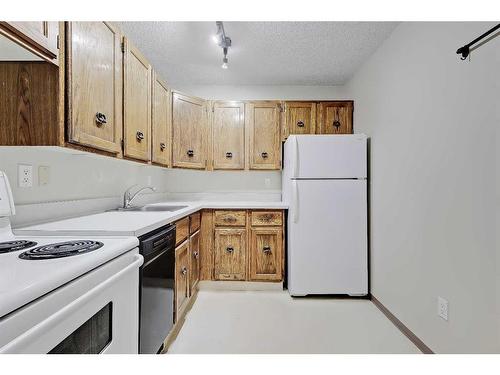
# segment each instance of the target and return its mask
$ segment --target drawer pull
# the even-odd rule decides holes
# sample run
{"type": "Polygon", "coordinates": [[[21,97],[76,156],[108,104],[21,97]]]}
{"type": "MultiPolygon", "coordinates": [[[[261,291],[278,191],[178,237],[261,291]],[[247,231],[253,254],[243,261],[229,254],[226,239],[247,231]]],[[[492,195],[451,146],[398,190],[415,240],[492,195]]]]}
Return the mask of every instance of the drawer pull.
{"type": "Polygon", "coordinates": [[[298,121],[297,124],[298,127],[303,128],[305,125],[303,121],[298,121]]]}
{"type": "Polygon", "coordinates": [[[163,151],[164,151],[165,147],[166,149],[166,144],[162,142],[161,144],[160,142],[160,150],[163,151]]]}
{"type": "Polygon", "coordinates": [[[336,128],[337,132],[341,126],[341,124],[338,120],[334,120],[336,121],[333,121],[332,126],[333,126],[336,128]]]}
{"type": "Polygon", "coordinates": [[[184,266],[181,270],[181,275],[185,276],[187,273],[187,268],[185,267],[184,266]]]}
{"type": "Polygon", "coordinates": [[[227,217],[223,218],[223,221],[229,223],[233,223],[237,221],[236,218],[232,217],[227,217]]]}
{"type": "Polygon", "coordinates": [[[271,252],[271,247],[269,246],[264,246],[262,250],[263,250],[264,254],[270,254],[271,252]]]}
{"type": "Polygon", "coordinates": [[[200,252],[196,251],[193,253],[193,257],[196,259],[200,258],[199,257],[199,253],[200,252]]]}
{"type": "Polygon", "coordinates": [[[264,157],[264,159],[268,158],[268,153],[266,152],[262,152],[261,155],[263,159],[264,157]]]}
{"type": "Polygon", "coordinates": [[[106,115],[100,112],[97,112],[95,116],[96,118],[96,122],[98,126],[101,126],[107,123],[106,115]]]}
{"type": "Polygon", "coordinates": [[[233,156],[232,152],[226,152],[226,158],[232,158],[233,156]]]}
{"type": "Polygon", "coordinates": [[[186,154],[187,154],[188,157],[193,157],[194,155],[194,151],[192,150],[188,150],[186,154]]]}
{"type": "Polygon", "coordinates": [[[141,142],[144,138],[144,133],[140,131],[137,131],[136,134],[136,138],[138,142],[141,142]]]}
{"type": "Polygon", "coordinates": [[[234,252],[234,248],[232,247],[227,247],[226,249],[226,253],[227,252],[231,254],[234,252]]]}

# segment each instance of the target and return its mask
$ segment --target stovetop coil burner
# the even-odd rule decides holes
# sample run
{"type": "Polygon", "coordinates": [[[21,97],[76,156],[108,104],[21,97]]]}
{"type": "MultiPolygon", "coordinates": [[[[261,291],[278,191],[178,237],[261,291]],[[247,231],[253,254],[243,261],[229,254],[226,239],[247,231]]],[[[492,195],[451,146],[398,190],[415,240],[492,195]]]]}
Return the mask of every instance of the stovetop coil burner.
{"type": "Polygon", "coordinates": [[[21,250],[29,248],[37,245],[37,243],[32,241],[22,240],[14,240],[16,241],[0,242],[0,254],[3,253],[7,253],[21,250]]]}
{"type": "Polygon", "coordinates": [[[29,260],[35,260],[52,259],[66,257],[83,254],[89,252],[99,249],[103,246],[102,242],[87,240],[77,240],[45,245],[32,249],[26,251],[20,254],[18,258],[29,260]]]}

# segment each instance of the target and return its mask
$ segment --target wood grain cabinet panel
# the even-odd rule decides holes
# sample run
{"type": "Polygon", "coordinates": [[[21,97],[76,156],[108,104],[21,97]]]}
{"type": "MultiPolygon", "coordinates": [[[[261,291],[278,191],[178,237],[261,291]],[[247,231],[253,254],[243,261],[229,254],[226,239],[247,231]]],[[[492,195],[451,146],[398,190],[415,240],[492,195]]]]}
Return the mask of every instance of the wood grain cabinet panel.
{"type": "Polygon", "coordinates": [[[201,223],[201,213],[200,211],[190,215],[190,227],[189,231],[191,235],[192,234],[197,231],[200,227],[201,223]]]}
{"type": "Polygon", "coordinates": [[[285,126],[286,136],[293,134],[316,134],[316,103],[312,102],[285,102],[285,126]]]}
{"type": "Polygon", "coordinates": [[[215,217],[215,226],[246,226],[246,211],[242,210],[239,211],[235,210],[216,210],[214,215],[215,217]]]}
{"type": "Polygon", "coordinates": [[[59,23],[56,21],[32,21],[10,22],[0,22],[0,26],[3,26],[9,33],[11,38],[18,42],[46,60],[57,65],[58,63],[59,48],[58,44],[59,32],[59,23]]]}
{"type": "Polygon", "coordinates": [[[151,87],[152,67],[139,50],[126,38],[124,38],[124,112],[124,155],[131,158],[147,161],[150,161],[151,139],[151,87]]]}
{"type": "Polygon", "coordinates": [[[225,228],[223,229],[215,229],[215,251],[214,274],[214,278],[217,280],[245,280],[246,276],[246,235],[247,233],[245,228],[225,228]]]}
{"type": "Polygon", "coordinates": [[[192,296],[199,281],[200,277],[200,232],[198,231],[190,236],[190,244],[189,248],[190,256],[190,268],[189,266],[190,274],[190,278],[189,295],[192,296]]]}
{"type": "Polygon", "coordinates": [[[321,102],[318,106],[318,112],[319,134],[349,134],[353,133],[353,101],[339,101],[337,102],[321,102]]]}
{"type": "Polygon", "coordinates": [[[171,157],[172,153],[171,142],[171,93],[167,86],[153,70],[152,95],[152,142],[151,146],[152,150],[152,162],[163,165],[167,167],[171,165],[171,157]]]}
{"type": "Polygon", "coordinates": [[[189,241],[186,241],[175,249],[175,274],[174,278],[175,288],[175,321],[177,321],[184,311],[189,301],[189,260],[189,241]]]}
{"type": "Polygon", "coordinates": [[[207,162],[206,152],[207,120],[206,106],[204,100],[184,95],[177,92],[172,93],[172,107],[173,153],[173,167],[180,167],[198,169],[205,169],[207,162]]]}
{"type": "Polygon", "coordinates": [[[66,84],[67,90],[67,117],[69,134],[68,138],[69,142],[91,147],[100,150],[116,154],[121,153],[122,125],[122,69],[121,32],[114,25],[104,22],[69,22],[67,26],[66,42],[67,62],[66,84]]]}
{"type": "Polygon", "coordinates": [[[189,217],[184,217],[186,218],[181,219],[176,222],[175,221],[176,227],[176,245],[177,245],[187,239],[189,235],[189,217]]]}
{"type": "Polygon", "coordinates": [[[280,102],[264,101],[266,102],[252,102],[246,103],[245,112],[245,119],[249,142],[249,169],[266,169],[271,170],[276,169],[280,169],[281,163],[280,121],[280,102]]]}
{"type": "Polygon", "coordinates": [[[282,211],[251,211],[251,226],[281,226],[283,222],[282,215],[282,211]]]}
{"type": "Polygon", "coordinates": [[[212,132],[213,138],[212,142],[213,148],[213,169],[245,169],[245,138],[244,115],[244,103],[233,101],[217,101],[213,103],[212,112],[212,132]]]}
{"type": "Polygon", "coordinates": [[[281,228],[251,228],[250,265],[250,273],[249,278],[256,281],[260,280],[277,281],[282,279],[282,233],[283,233],[281,228]]]}

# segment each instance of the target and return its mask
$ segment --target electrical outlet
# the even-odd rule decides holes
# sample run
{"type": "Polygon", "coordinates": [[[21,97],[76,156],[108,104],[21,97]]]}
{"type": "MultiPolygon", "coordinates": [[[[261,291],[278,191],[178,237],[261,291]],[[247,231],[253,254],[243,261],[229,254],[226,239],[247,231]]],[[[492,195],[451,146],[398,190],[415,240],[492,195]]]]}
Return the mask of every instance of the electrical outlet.
{"type": "Polygon", "coordinates": [[[28,188],[33,186],[33,167],[32,165],[22,164],[18,164],[18,184],[20,188],[28,188]]]}
{"type": "Polygon", "coordinates": [[[270,178],[265,178],[264,180],[265,184],[265,187],[268,187],[266,188],[270,187],[271,183],[271,182],[270,178]]]}
{"type": "Polygon", "coordinates": [[[447,300],[441,297],[438,297],[438,316],[447,321],[448,321],[448,318],[449,304],[447,300]]]}
{"type": "Polygon", "coordinates": [[[39,166],[38,171],[38,185],[41,186],[45,186],[49,184],[50,176],[50,167],[48,166],[39,166]]]}

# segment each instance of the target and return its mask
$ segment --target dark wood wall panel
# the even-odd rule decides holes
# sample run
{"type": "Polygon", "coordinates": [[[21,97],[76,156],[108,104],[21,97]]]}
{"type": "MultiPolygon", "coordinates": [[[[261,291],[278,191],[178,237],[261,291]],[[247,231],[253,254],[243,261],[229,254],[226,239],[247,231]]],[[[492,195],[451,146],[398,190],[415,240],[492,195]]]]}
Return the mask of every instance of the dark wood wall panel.
{"type": "Polygon", "coordinates": [[[0,62],[0,145],[58,145],[58,68],[52,64],[36,62],[0,62]]]}

